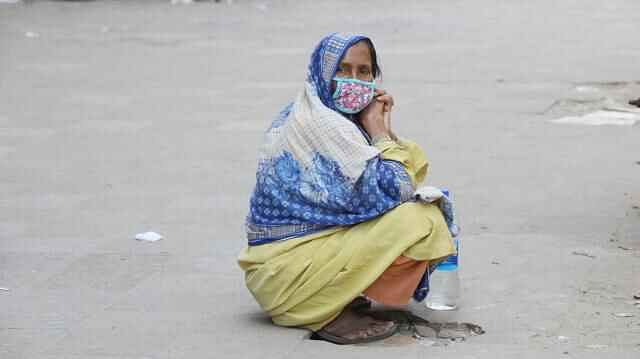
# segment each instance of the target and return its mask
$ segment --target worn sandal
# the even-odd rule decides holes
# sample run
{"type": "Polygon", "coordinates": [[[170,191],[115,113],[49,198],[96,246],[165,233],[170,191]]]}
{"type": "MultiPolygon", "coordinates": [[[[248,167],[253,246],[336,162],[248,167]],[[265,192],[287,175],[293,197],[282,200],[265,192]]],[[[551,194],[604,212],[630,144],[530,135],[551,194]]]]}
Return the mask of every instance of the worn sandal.
{"type": "Polygon", "coordinates": [[[395,334],[398,328],[398,325],[394,323],[388,330],[380,334],[376,335],[367,336],[360,338],[351,339],[343,337],[338,336],[330,333],[322,329],[316,332],[311,335],[310,339],[315,340],[324,340],[332,343],[341,345],[358,344],[373,342],[387,338],[395,334]]]}
{"type": "Polygon", "coordinates": [[[385,339],[395,334],[397,330],[397,324],[394,324],[389,330],[381,334],[364,337],[363,338],[351,339],[346,338],[337,336],[323,330],[315,332],[311,335],[310,339],[315,340],[322,340],[330,342],[334,344],[343,345],[363,344],[385,339]]]}

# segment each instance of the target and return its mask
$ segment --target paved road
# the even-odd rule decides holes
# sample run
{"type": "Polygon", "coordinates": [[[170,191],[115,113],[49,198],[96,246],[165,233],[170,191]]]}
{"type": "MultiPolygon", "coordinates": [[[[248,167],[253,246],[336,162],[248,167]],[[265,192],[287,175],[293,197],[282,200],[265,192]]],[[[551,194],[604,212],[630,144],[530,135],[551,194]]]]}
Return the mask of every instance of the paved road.
{"type": "Polygon", "coordinates": [[[17,5],[0,4],[0,288],[0,332],[0,358],[8,358],[336,358],[371,357],[418,358],[558,358],[637,358],[640,353],[640,311],[631,297],[640,287],[640,127],[587,127],[550,124],[544,110],[582,83],[612,92],[640,79],[640,3],[634,0],[593,1],[409,1],[403,2],[349,1],[242,1],[171,6],[168,1],[31,2],[17,5]],[[447,347],[430,347],[410,340],[363,347],[341,347],[306,340],[307,331],[275,327],[268,322],[244,287],[234,258],[244,244],[242,226],[263,132],[274,114],[300,89],[309,52],[323,33],[349,29],[371,34],[379,50],[386,88],[396,97],[394,125],[398,133],[418,140],[431,160],[429,183],[453,189],[462,227],[462,274],[464,297],[460,311],[437,316],[417,306],[413,309],[432,320],[474,322],[488,333],[447,347]],[[135,233],[152,230],[167,237],[153,244],[133,241],[135,233]],[[614,313],[631,313],[634,317],[616,317],[614,313]]]}

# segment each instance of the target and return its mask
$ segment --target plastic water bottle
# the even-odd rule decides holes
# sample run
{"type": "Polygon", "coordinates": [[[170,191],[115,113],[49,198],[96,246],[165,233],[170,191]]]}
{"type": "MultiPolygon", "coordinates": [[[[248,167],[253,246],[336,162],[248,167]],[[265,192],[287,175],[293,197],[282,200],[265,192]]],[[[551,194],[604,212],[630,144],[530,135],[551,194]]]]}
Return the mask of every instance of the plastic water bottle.
{"type": "MultiPolygon", "coordinates": [[[[439,311],[450,310],[456,310],[460,289],[460,283],[458,267],[459,263],[459,254],[460,244],[457,237],[452,239],[456,253],[437,265],[435,269],[429,278],[429,291],[425,303],[426,307],[430,309],[439,311]]],[[[447,195],[447,191],[443,191],[447,195]]]]}
{"type": "MultiPolygon", "coordinates": [[[[438,265],[432,274],[429,279],[429,292],[425,304],[429,309],[441,311],[444,310],[453,310],[457,308],[457,302],[459,297],[460,283],[458,269],[458,254],[447,257],[447,259],[438,265]]],[[[454,244],[457,253],[459,247],[459,242],[456,237],[454,244]]]]}

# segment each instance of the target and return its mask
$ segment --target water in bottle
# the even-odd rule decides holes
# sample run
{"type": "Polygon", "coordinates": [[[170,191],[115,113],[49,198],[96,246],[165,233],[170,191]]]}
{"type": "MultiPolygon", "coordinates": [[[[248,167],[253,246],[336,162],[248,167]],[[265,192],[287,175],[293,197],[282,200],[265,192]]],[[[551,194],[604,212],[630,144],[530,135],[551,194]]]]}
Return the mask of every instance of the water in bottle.
{"type": "Polygon", "coordinates": [[[438,265],[429,278],[429,292],[426,299],[425,304],[429,309],[441,311],[446,310],[453,310],[457,308],[457,304],[460,288],[460,283],[458,269],[459,247],[459,240],[454,237],[453,243],[456,250],[455,254],[450,256],[438,265]]]}

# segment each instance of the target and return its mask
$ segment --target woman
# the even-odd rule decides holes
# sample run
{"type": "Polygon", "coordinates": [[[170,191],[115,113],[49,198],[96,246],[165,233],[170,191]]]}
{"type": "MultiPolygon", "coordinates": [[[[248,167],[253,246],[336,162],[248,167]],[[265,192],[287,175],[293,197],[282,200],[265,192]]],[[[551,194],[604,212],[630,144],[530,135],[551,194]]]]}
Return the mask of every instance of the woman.
{"type": "Polygon", "coordinates": [[[406,305],[414,294],[418,299],[424,299],[424,288],[429,268],[454,252],[447,224],[438,206],[414,201],[415,188],[425,177],[428,163],[422,151],[413,142],[396,137],[390,127],[393,98],[374,83],[380,74],[375,47],[366,36],[335,33],[323,38],[312,54],[304,89],[293,102],[284,108],[267,132],[257,171],[257,183],[251,198],[247,224],[248,247],[241,252],[238,261],[245,274],[246,285],[260,305],[277,325],[303,327],[314,331],[314,337],[341,344],[360,343],[389,337],[397,330],[395,323],[371,318],[363,310],[370,306],[370,299],[389,306],[406,305]]]}

